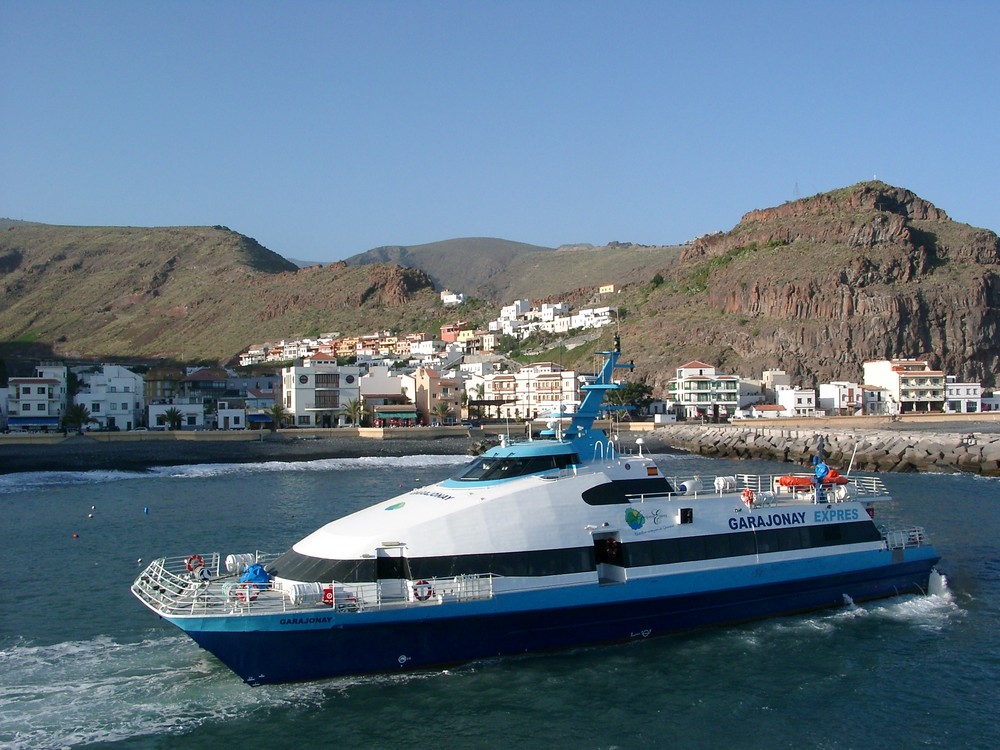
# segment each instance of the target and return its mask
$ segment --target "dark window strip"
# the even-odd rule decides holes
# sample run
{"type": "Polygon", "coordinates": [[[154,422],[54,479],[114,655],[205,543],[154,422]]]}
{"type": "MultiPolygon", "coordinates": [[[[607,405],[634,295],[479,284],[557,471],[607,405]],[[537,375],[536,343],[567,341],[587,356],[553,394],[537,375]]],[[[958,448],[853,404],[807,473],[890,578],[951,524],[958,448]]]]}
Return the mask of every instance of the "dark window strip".
{"type": "MultiPolygon", "coordinates": [[[[881,540],[881,536],[872,522],[861,522],[785,528],[624,543],[622,548],[625,567],[639,567],[843,545],[881,540]]],[[[596,567],[593,546],[573,548],[504,553],[416,558],[407,559],[412,578],[450,577],[457,575],[491,573],[504,576],[549,576],[594,571],[596,567]]],[[[375,560],[328,560],[306,556],[289,550],[268,566],[269,572],[287,579],[302,581],[340,581],[350,583],[376,580],[375,560]]]]}
{"type": "Polygon", "coordinates": [[[643,494],[650,495],[668,494],[674,491],[669,481],[662,477],[650,477],[608,482],[586,490],[582,493],[583,501],[589,505],[602,505],[625,504],[635,501],[635,496],[643,494]]]}

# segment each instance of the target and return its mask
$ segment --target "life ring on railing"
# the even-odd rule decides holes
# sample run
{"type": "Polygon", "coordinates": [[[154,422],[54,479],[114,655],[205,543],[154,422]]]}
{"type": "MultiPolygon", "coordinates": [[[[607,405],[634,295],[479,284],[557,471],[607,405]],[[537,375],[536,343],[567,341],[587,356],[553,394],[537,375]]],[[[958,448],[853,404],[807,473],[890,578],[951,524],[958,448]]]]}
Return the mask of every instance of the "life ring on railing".
{"type": "Polygon", "coordinates": [[[243,602],[251,602],[256,600],[259,595],[260,588],[257,584],[251,583],[240,583],[236,589],[236,598],[243,602]]]}
{"type": "Polygon", "coordinates": [[[186,571],[192,572],[200,568],[203,568],[205,563],[203,557],[199,554],[193,554],[186,559],[185,565],[186,571]]]}
{"type": "Polygon", "coordinates": [[[755,494],[753,490],[749,488],[742,489],[741,498],[743,502],[747,507],[751,507],[755,500],[755,494]]]}
{"type": "Polygon", "coordinates": [[[413,593],[416,600],[421,601],[426,601],[432,597],[434,593],[432,586],[427,580],[420,580],[413,584],[413,593]]]}

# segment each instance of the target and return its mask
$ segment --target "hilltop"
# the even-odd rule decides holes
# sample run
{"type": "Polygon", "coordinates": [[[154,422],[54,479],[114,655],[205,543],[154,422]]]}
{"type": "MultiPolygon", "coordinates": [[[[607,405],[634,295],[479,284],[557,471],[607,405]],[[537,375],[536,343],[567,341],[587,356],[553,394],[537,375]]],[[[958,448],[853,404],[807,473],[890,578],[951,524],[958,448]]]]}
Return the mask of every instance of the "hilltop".
{"type": "Polygon", "coordinates": [[[995,386],[1000,361],[1000,241],[994,232],[954,222],[941,210],[907,190],[878,182],[868,182],[771,208],[749,211],[731,231],[703,237],[685,249],[676,265],[661,270],[667,282],[632,301],[638,315],[630,317],[627,332],[641,370],[649,380],[661,385],[670,374],[661,363],[665,360],[675,366],[696,358],[743,376],[759,375],[765,367],[785,369],[796,381],[809,385],[817,380],[860,379],[862,361],[898,357],[926,358],[950,374],[995,386]]]}
{"type": "Polygon", "coordinates": [[[647,280],[649,267],[669,264],[681,256],[678,246],[652,247],[616,242],[600,247],[589,245],[569,245],[554,249],[491,238],[465,238],[414,246],[387,246],[373,249],[346,259],[346,264],[392,263],[420,269],[433,280],[437,288],[463,292],[497,305],[506,304],[515,299],[534,299],[565,298],[568,293],[585,300],[592,289],[605,284],[625,285],[647,280]]]}

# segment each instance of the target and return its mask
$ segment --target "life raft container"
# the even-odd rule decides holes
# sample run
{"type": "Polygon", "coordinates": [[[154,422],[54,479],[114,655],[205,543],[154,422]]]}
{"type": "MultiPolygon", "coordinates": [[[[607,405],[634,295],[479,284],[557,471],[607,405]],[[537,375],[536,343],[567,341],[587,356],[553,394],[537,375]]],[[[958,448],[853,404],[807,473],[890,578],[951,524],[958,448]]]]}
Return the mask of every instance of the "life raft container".
{"type": "MultiPolygon", "coordinates": [[[[809,475],[784,475],[779,478],[778,482],[781,487],[801,487],[810,488],[815,486],[814,477],[809,475]]],[[[849,482],[848,478],[839,474],[836,470],[830,470],[821,483],[823,487],[828,487],[834,485],[843,485],[849,482]]]]}

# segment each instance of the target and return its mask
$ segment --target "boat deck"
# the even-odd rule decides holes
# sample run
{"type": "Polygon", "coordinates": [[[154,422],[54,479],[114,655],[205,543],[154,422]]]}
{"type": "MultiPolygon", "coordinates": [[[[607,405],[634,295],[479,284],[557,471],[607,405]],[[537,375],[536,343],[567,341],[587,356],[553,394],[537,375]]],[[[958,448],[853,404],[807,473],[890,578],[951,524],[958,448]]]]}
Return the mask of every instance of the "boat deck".
{"type": "MultiPolygon", "coordinates": [[[[224,570],[220,553],[158,559],[149,564],[131,586],[133,594],[158,614],[173,617],[193,617],[298,613],[314,611],[358,612],[428,606],[488,599],[493,596],[493,576],[489,574],[460,576],[413,581],[406,588],[398,587],[394,595],[388,594],[379,583],[295,583],[275,579],[266,584],[241,582],[239,573],[224,570]],[[202,564],[191,565],[193,559],[202,564]]],[[[265,565],[279,555],[258,552],[252,555],[255,562],[265,565]]]]}

